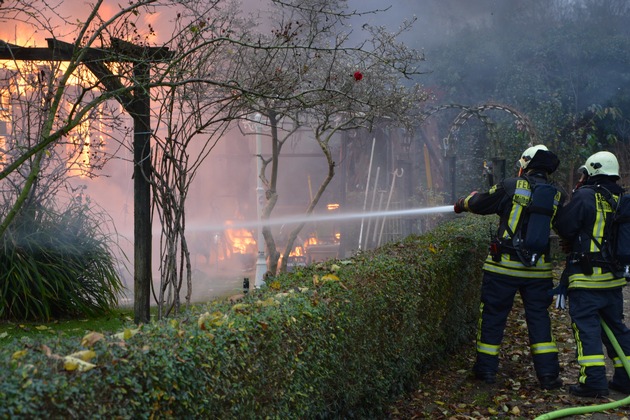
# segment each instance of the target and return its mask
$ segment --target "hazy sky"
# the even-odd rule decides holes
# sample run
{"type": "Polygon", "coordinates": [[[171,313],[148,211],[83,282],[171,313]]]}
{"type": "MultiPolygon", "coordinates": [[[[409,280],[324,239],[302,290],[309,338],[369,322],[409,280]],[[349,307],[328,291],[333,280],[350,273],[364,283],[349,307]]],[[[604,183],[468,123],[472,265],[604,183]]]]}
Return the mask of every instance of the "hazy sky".
{"type": "MultiPolygon", "coordinates": [[[[348,9],[363,12],[371,10],[386,10],[382,13],[365,15],[356,17],[352,21],[357,35],[362,24],[367,23],[385,26],[395,30],[404,19],[409,19],[415,16],[418,20],[413,30],[403,38],[416,49],[429,48],[444,37],[453,27],[457,27],[463,21],[471,21],[482,18],[492,12],[492,4],[497,0],[476,0],[472,1],[446,0],[348,0],[348,9]]],[[[52,35],[46,32],[34,32],[16,21],[0,24],[0,39],[10,42],[15,42],[19,45],[45,46],[45,39],[52,35]]],[[[55,0],[58,4],[56,11],[58,15],[66,18],[71,22],[85,20],[91,10],[86,0],[55,0]]],[[[149,16],[143,16],[142,20],[157,29],[162,28],[172,20],[173,9],[163,9],[155,8],[156,14],[149,16]]],[[[100,14],[103,19],[108,19],[118,10],[120,2],[116,0],[105,0],[100,9],[100,14]]],[[[265,6],[266,0],[246,0],[242,2],[244,11],[250,12],[265,6]]],[[[55,29],[55,36],[61,40],[72,41],[72,34],[59,25],[55,29]]],[[[157,38],[156,43],[165,41],[157,38]]],[[[516,3],[521,0],[509,0],[516,3]]]]}

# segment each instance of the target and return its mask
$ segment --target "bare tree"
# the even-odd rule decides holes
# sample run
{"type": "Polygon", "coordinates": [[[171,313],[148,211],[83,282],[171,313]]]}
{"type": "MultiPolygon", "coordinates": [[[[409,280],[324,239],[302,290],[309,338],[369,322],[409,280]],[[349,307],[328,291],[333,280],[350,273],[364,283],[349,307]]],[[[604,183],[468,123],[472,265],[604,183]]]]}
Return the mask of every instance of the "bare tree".
{"type": "MultiPolygon", "coordinates": [[[[266,48],[244,51],[239,56],[244,72],[239,75],[238,86],[252,86],[243,92],[244,107],[263,116],[262,120],[269,128],[272,153],[268,158],[257,157],[263,161],[260,176],[265,188],[265,204],[261,215],[263,220],[269,220],[278,200],[277,186],[280,167],[280,154],[283,146],[300,127],[310,129],[328,163],[328,172],[305,210],[305,215],[310,215],[333,177],[335,164],[331,153],[330,142],[341,131],[359,128],[371,129],[376,120],[387,120],[388,124],[412,127],[409,123],[427,97],[422,89],[407,79],[419,73],[418,64],[424,59],[421,53],[407,48],[396,40],[399,34],[411,28],[412,22],[404,22],[397,33],[389,33],[383,28],[364,25],[365,33],[358,42],[351,42],[353,34],[348,24],[348,18],[359,16],[361,12],[347,10],[343,1],[294,1],[273,2],[280,8],[273,11],[275,24],[270,34],[260,34],[258,43],[266,48]],[[251,95],[249,90],[264,94],[251,95]]],[[[271,228],[263,226],[268,268],[271,273],[277,272],[280,255],[271,228]]],[[[305,223],[301,223],[291,231],[283,253],[281,270],[285,269],[294,242],[305,223]]]]}
{"type": "Polygon", "coordinates": [[[186,232],[186,203],[190,186],[197,175],[199,168],[233,120],[238,117],[238,106],[234,105],[241,92],[231,86],[232,73],[231,62],[225,54],[233,44],[245,43],[244,35],[247,22],[239,17],[239,10],[234,3],[223,7],[203,7],[188,10],[188,14],[177,19],[175,29],[180,54],[166,76],[169,83],[156,90],[157,94],[153,101],[160,105],[156,110],[155,152],[153,158],[154,175],[152,181],[154,196],[154,207],[158,215],[162,232],[160,244],[160,270],[161,276],[160,287],[154,297],[158,305],[158,316],[167,315],[172,311],[179,311],[181,287],[186,284],[185,303],[190,304],[192,292],[192,268],[186,232]]]}
{"type": "MultiPolygon", "coordinates": [[[[281,17],[269,33],[253,29],[263,27],[259,20],[242,19],[236,9],[228,7],[207,15],[207,9],[196,10],[192,23],[181,24],[179,47],[192,53],[181,56],[169,75],[172,88],[159,101],[162,107],[158,117],[164,132],[156,142],[154,189],[163,231],[161,249],[162,279],[157,301],[166,303],[164,293],[169,290],[169,310],[178,306],[180,289],[185,280],[189,288],[185,301],[190,302],[191,280],[190,256],[186,239],[185,201],[189,187],[200,165],[231,121],[243,119],[259,125],[263,119],[270,129],[273,152],[271,157],[263,160],[260,176],[265,186],[266,201],[263,216],[268,219],[277,201],[278,159],[282,147],[295,131],[310,124],[329,166],[329,175],[309,206],[307,214],[311,213],[335,172],[329,145],[330,139],[341,130],[371,125],[374,118],[380,117],[403,123],[426,97],[418,86],[405,87],[397,83],[400,77],[414,74],[421,55],[393,42],[397,34],[388,34],[381,28],[370,28],[370,49],[365,41],[356,46],[344,46],[350,34],[333,30],[357,12],[344,12],[344,2],[320,1],[317,5],[301,2],[277,2],[272,14],[281,17]],[[359,94],[351,92],[363,75],[350,65],[351,60],[373,78],[359,94]],[[199,151],[193,157],[190,145],[196,144],[199,151]]],[[[263,229],[270,271],[275,272],[280,255],[270,228],[263,229]]],[[[285,253],[286,257],[299,230],[292,232],[285,253]]],[[[410,28],[406,24],[400,31],[410,28]]]]}

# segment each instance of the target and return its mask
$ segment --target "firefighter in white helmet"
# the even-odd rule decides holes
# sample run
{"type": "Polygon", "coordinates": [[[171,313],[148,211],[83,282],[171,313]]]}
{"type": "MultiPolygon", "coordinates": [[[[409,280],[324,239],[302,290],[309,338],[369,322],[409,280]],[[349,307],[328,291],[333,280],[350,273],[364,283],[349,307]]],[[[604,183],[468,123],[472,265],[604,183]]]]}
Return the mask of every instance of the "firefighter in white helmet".
{"type": "Polygon", "coordinates": [[[625,355],[630,355],[630,331],[623,322],[623,288],[628,281],[614,272],[601,250],[608,239],[614,206],[624,191],[617,183],[619,176],[619,165],[616,156],[606,150],[591,155],[583,166],[586,176],[582,186],[575,190],[569,203],[560,211],[556,221],[557,230],[568,254],[563,286],[568,290],[569,311],[577,347],[577,360],[580,367],[578,383],[570,386],[569,393],[583,397],[603,397],[609,395],[609,388],[630,395],[630,379],[612,345],[602,330],[600,319],[604,321],[613,333],[625,355]],[[607,381],[605,359],[602,342],[613,359],[614,372],[611,382],[607,381]]]}
{"type": "Polygon", "coordinates": [[[500,216],[499,226],[490,248],[490,252],[483,267],[480,314],[476,343],[476,361],[473,367],[474,378],[490,383],[495,383],[499,365],[499,352],[507,319],[517,292],[521,295],[526,313],[531,351],[535,370],[542,389],[555,389],[563,386],[559,376],[558,350],[551,333],[551,324],[548,309],[553,300],[551,292],[553,285],[552,265],[549,256],[549,237],[550,221],[564,199],[564,195],[549,183],[548,178],[559,166],[559,159],[543,145],[536,145],[526,149],[518,160],[519,172],[517,177],[508,178],[491,187],[488,192],[482,193],[473,192],[457,201],[454,207],[456,214],[465,211],[485,215],[496,214],[500,216]],[[519,237],[521,227],[526,224],[537,225],[525,209],[533,199],[532,190],[539,184],[546,184],[548,192],[549,213],[542,235],[543,251],[533,258],[524,259],[523,254],[514,244],[519,237]]]}

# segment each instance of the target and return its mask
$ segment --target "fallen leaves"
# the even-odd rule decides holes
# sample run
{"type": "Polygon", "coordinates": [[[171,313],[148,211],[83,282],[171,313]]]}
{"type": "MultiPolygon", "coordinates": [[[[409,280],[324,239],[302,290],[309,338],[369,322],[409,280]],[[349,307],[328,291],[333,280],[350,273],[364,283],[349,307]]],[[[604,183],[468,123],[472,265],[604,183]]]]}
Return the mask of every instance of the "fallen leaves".
{"type": "Polygon", "coordinates": [[[133,329],[126,328],[121,332],[114,335],[113,337],[120,340],[127,340],[137,334],[140,330],[139,328],[133,329]]]}
{"type": "Polygon", "coordinates": [[[15,351],[12,355],[12,360],[15,361],[22,359],[27,353],[29,351],[26,349],[22,349],[24,350],[15,351]]]}
{"type": "MultiPolygon", "coordinates": [[[[34,350],[38,350],[48,358],[60,362],[63,370],[70,372],[87,372],[98,366],[91,362],[97,357],[97,353],[93,349],[96,343],[106,339],[104,334],[96,332],[88,332],[81,340],[80,345],[85,348],[65,356],[55,354],[50,347],[44,344],[36,348],[30,347],[16,351],[12,354],[11,358],[15,363],[23,364],[29,351],[34,350]]],[[[124,341],[132,337],[141,331],[141,327],[133,329],[128,328],[119,333],[113,335],[109,338],[118,341],[110,341],[111,345],[126,346],[124,341]]],[[[41,330],[48,329],[44,328],[35,327],[41,330]]]]}
{"type": "Polygon", "coordinates": [[[216,311],[212,313],[206,312],[198,318],[198,325],[200,329],[204,330],[208,330],[209,328],[216,327],[222,325],[225,320],[224,314],[219,311],[216,311]]]}
{"type": "Polygon", "coordinates": [[[64,356],[64,369],[67,371],[72,371],[85,372],[93,369],[96,365],[85,361],[79,358],[71,356],[64,356]]]}
{"type": "Polygon", "coordinates": [[[72,355],[66,356],[72,358],[79,359],[85,362],[89,362],[96,357],[96,353],[92,350],[82,350],[77,352],[70,354],[72,355]]]}
{"type": "MultiPolygon", "coordinates": [[[[431,370],[422,376],[417,391],[399,401],[391,408],[389,418],[393,420],[424,418],[440,420],[510,418],[534,418],[564,408],[593,404],[593,401],[576,398],[568,394],[568,385],[576,381],[579,369],[575,359],[575,342],[572,335],[568,311],[551,310],[552,326],[554,336],[558,345],[561,370],[561,377],[565,384],[561,389],[549,391],[541,390],[535,373],[529,348],[529,342],[522,304],[518,295],[505,330],[505,337],[501,346],[499,375],[496,384],[490,385],[474,380],[471,371],[475,358],[475,346],[473,340],[458,351],[450,355],[443,368],[431,370]]],[[[612,418],[628,419],[627,409],[621,407],[617,410],[610,410],[605,413],[594,413],[591,418],[596,419],[612,418]]],[[[625,397],[621,394],[617,399],[625,397]]]]}
{"type": "Polygon", "coordinates": [[[95,343],[105,338],[106,337],[102,334],[97,332],[90,332],[83,337],[81,341],[81,346],[88,347],[93,347],[95,343]]]}

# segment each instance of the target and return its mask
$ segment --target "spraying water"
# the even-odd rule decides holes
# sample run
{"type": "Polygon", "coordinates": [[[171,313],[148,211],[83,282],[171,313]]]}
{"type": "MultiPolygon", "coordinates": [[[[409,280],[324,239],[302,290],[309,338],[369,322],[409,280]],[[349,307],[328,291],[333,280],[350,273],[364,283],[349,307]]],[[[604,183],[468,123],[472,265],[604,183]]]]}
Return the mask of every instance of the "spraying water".
{"type": "MultiPolygon", "coordinates": [[[[275,226],[296,223],[321,222],[324,221],[337,221],[357,219],[364,219],[386,217],[424,215],[439,213],[453,212],[453,205],[423,208],[418,208],[399,210],[368,212],[362,212],[328,215],[299,215],[285,216],[278,218],[271,218],[267,220],[257,221],[235,221],[228,226],[231,228],[245,228],[256,227],[260,225],[267,226],[275,226]]],[[[189,230],[202,231],[213,231],[220,230],[226,227],[225,223],[220,225],[200,226],[189,226],[189,230]]]]}

